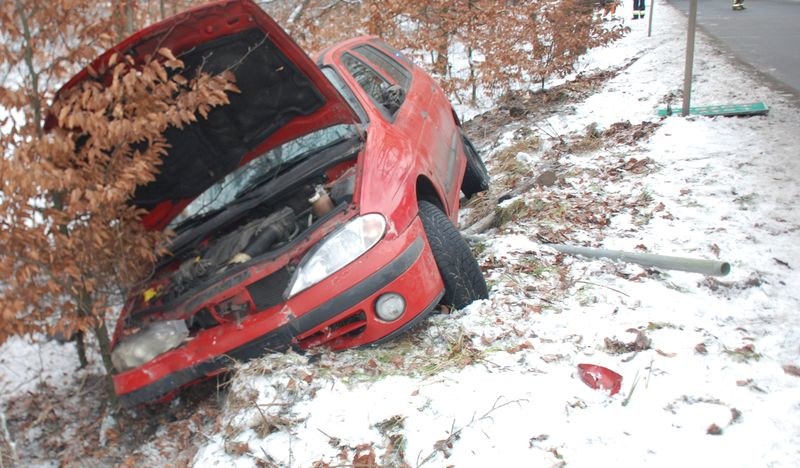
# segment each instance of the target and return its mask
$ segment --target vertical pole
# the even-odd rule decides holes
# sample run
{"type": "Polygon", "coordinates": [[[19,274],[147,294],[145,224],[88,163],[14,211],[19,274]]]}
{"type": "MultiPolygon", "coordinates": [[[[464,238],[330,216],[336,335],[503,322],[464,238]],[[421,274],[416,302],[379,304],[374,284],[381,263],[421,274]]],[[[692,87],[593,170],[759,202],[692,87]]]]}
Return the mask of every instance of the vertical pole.
{"type": "Polygon", "coordinates": [[[653,12],[655,0],[651,0],[650,3],[649,16],[648,33],[648,37],[651,37],[652,29],[653,16],[653,12]]]}
{"type": "Polygon", "coordinates": [[[682,116],[688,116],[690,107],[691,95],[691,88],[694,48],[697,10],[697,0],[690,0],[690,5],[687,40],[686,55],[684,83],[683,94],[683,99],[682,116]]]}

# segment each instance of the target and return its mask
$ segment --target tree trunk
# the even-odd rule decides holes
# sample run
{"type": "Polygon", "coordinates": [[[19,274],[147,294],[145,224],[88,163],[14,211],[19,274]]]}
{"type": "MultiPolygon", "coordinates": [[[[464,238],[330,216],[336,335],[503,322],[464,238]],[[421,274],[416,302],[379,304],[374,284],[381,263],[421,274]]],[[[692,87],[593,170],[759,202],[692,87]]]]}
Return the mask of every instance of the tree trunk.
{"type": "MultiPolygon", "coordinates": [[[[105,375],[107,396],[111,414],[115,414],[119,407],[119,401],[114,388],[113,377],[115,370],[111,359],[110,340],[105,321],[98,316],[96,324],[93,328],[93,332],[97,341],[105,371],[105,375]]],[[[78,312],[79,316],[90,317],[92,309],[92,295],[86,289],[80,291],[78,299],[78,312]]]]}
{"type": "Polygon", "coordinates": [[[80,368],[83,369],[87,367],[88,363],[84,338],[84,334],[81,330],[75,334],[75,341],[76,349],[78,356],[80,368]]]}
{"type": "MultiPolygon", "coordinates": [[[[470,98],[470,104],[474,106],[477,105],[477,93],[476,70],[475,64],[473,60],[474,51],[472,46],[470,43],[467,48],[467,55],[469,71],[469,79],[471,91],[470,98]]],[[[469,18],[470,22],[468,27],[472,31],[475,27],[474,20],[476,12],[475,11],[475,0],[469,0],[467,5],[469,18]]],[[[476,38],[470,38],[469,41],[474,41],[476,38]]]]}
{"type": "Polygon", "coordinates": [[[111,359],[110,344],[110,340],[107,328],[105,322],[101,320],[99,324],[93,329],[94,334],[98,344],[106,373],[105,375],[107,394],[111,414],[115,414],[119,408],[119,399],[114,388],[113,376],[115,372],[111,359]]]}
{"type": "MultiPolygon", "coordinates": [[[[30,80],[29,99],[29,104],[31,111],[33,123],[35,127],[37,136],[41,136],[43,132],[41,109],[41,96],[39,90],[39,73],[33,62],[33,53],[32,38],[29,21],[24,9],[25,8],[21,0],[16,0],[15,5],[20,24],[25,42],[24,47],[24,60],[30,80]]],[[[79,332],[76,336],[76,349],[78,356],[80,368],[85,368],[88,364],[83,333],[79,332]]],[[[56,208],[61,209],[63,204],[61,192],[52,194],[56,208]]],[[[63,233],[66,229],[66,226],[59,226],[63,233]]]]}
{"type": "Polygon", "coordinates": [[[125,32],[127,36],[131,35],[134,31],[134,15],[133,0],[126,0],[125,7],[125,32]]]}
{"type": "Polygon", "coordinates": [[[469,70],[469,80],[471,89],[470,104],[474,106],[477,104],[477,86],[475,72],[475,65],[473,61],[473,50],[470,45],[467,49],[467,54],[469,70]]]}
{"type": "Polygon", "coordinates": [[[382,22],[382,16],[380,13],[380,8],[382,8],[381,2],[373,0],[369,2],[368,8],[369,14],[369,21],[367,25],[368,29],[367,31],[369,35],[381,36],[383,31],[382,22]]]}
{"type": "Polygon", "coordinates": [[[448,53],[449,45],[449,38],[444,38],[439,44],[436,51],[436,59],[434,65],[434,71],[443,77],[447,76],[449,61],[448,53]]]}
{"type": "Polygon", "coordinates": [[[7,426],[4,409],[0,408],[0,467],[10,466],[15,466],[19,463],[19,459],[15,449],[15,446],[7,426]]]}
{"type": "Polygon", "coordinates": [[[160,19],[163,20],[166,18],[166,13],[164,0],[159,0],[160,19]]]}
{"type": "Polygon", "coordinates": [[[19,18],[24,40],[24,60],[30,80],[29,99],[29,104],[31,108],[33,123],[36,129],[36,135],[41,136],[43,132],[41,110],[41,98],[39,90],[39,73],[36,69],[33,62],[33,52],[32,37],[28,17],[25,12],[25,7],[20,0],[15,1],[16,12],[19,18]]]}

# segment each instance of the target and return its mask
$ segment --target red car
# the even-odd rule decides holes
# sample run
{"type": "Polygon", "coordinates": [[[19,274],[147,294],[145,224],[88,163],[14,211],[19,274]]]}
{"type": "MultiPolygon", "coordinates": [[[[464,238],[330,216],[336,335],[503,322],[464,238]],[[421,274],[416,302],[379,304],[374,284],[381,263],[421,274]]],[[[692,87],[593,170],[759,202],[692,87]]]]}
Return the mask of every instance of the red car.
{"type": "MultiPolygon", "coordinates": [[[[468,196],[487,188],[488,176],[482,161],[465,137],[445,95],[430,77],[376,37],[360,37],[329,48],[315,64],[267,14],[249,0],[215,2],[186,12],[138,32],[96,60],[95,69],[115,51],[145,58],[164,46],[185,62],[187,72],[233,70],[241,93],[231,95],[231,104],[213,110],[206,120],[167,133],[171,149],[156,180],[138,189],[133,202],[149,211],[143,222],[151,229],[175,229],[169,257],[161,260],[149,284],[127,299],[113,336],[114,384],[124,406],[157,400],[187,385],[226,370],[234,360],[247,360],[269,352],[320,346],[341,349],[383,342],[412,327],[442,303],[460,308],[488,292],[475,258],[455,227],[461,192],[468,196]]],[[[89,77],[85,69],[65,86],[70,87],[89,77]]]]}

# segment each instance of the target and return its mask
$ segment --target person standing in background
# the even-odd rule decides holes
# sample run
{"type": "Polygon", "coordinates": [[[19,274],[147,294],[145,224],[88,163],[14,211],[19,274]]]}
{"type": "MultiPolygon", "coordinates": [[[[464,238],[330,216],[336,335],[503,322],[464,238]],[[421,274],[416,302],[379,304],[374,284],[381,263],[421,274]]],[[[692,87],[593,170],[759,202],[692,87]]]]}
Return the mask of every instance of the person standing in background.
{"type": "Polygon", "coordinates": [[[633,15],[633,19],[635,19],[644,18],[645,14],[645,0],[634,0],[633,15]]]}

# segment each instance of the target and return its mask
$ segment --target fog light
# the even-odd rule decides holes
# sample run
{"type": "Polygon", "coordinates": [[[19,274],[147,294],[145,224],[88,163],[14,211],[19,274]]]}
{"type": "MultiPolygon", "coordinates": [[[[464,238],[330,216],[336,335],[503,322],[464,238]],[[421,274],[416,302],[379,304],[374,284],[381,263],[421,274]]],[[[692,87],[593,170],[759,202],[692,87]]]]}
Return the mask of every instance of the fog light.
{"type": "Polygon", "coordinates": [[[392,321],[396,320],[404,313],[406,306],[405,300],[401,295],[394,293],[387,293],[380,296],[377,300],[375,304],[376,313],[379,318],[384,321],[392,321]]]}

